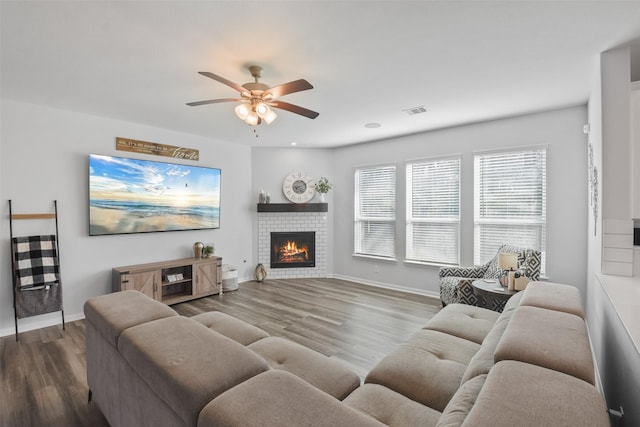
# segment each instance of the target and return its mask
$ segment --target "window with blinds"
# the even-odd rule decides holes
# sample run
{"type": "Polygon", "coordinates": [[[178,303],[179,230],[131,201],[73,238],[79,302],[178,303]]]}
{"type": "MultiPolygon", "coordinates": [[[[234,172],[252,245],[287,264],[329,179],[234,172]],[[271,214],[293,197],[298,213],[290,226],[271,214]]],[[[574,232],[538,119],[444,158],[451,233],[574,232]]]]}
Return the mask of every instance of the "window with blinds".
{"type": "Polygon", "coordinates": [[[449,265],[459,265],[460,199],[460,157],[418,161],[406,164],[407,195],[406,256],[407,260],[449,265]]]}
{"type": "Polygon", "coordinates": [[[360,255],[395,258],[396,254],[395,245],[396,181],[396,167],[391,165],[362,168],[355,171],[355,215],[354,238],[354,253],[360,255]]]}
{"type": "Polygon", "coordinates": [[[495,255],[501,244],[512,244],[520,247],[540,250],[542,254],[542,275],[545,270],[546,236],[546,147],[526,150],[477,154],[474,159],[475,190],[474,195],[474,262],[478,265],[485,263],[495,255]]]}

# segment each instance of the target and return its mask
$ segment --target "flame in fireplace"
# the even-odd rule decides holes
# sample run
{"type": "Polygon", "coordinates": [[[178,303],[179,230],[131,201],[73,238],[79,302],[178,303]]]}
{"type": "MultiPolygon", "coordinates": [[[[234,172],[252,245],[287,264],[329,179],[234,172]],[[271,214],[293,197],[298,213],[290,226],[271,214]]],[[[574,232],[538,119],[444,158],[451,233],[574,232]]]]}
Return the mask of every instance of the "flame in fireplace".
{"type": "Polygon", "coordinates": [[[279,262],[295,262],[306,261],[309,259],[308,248],[306,245],[299,245],[294,241],[288,241],[280,247],[278,251],[278,258],[279,262]]]}

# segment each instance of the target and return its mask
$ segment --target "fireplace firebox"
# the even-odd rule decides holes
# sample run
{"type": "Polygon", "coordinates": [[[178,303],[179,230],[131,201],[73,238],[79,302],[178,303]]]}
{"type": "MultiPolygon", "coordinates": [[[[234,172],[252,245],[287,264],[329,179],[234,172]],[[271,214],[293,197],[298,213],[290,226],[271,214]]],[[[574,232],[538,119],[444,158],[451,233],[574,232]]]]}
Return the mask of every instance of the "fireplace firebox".
{"type": "Polygon", "coordinates": [[[270,268],[286,268],[315,267],[315,231],[305,231],[301,232],[271,232],[271,247],[270,268]]]}

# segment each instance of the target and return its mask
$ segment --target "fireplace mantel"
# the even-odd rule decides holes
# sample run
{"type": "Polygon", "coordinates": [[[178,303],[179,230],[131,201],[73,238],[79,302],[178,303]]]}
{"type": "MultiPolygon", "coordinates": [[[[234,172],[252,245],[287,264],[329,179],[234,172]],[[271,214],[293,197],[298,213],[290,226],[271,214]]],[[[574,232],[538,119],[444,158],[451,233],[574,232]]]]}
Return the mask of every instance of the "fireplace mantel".
{"type": "Polygon", "coordinates": [[[328,203],[307,203],[303,204],[287,203],[269,203],[265,204],[261,203],[257,203],[257,212],[328,212],[328,203]]]}

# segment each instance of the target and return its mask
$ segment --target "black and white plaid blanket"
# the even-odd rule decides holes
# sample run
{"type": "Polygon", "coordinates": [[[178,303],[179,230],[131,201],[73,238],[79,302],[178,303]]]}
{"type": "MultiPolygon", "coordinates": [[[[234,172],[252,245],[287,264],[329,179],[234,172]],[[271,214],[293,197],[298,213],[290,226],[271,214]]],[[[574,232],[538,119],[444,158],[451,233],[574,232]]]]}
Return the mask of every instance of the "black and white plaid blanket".
{"type": "Polygon", "coordinates": [[[32,290],[50,286],[50,285],[59,281],[59,266],[56,248],[56,235],[45,235],[43,236],[29,236],[13,238],[13,247],[16,263],[15,267],[16,271],[17,286],[21,290],[32,290]]]}

